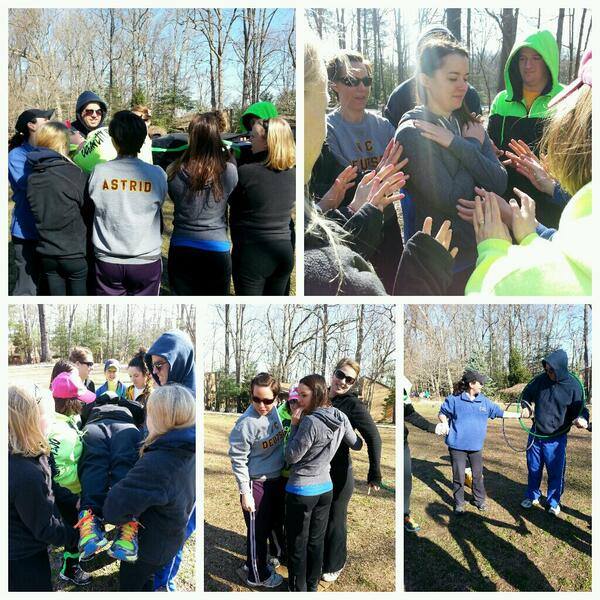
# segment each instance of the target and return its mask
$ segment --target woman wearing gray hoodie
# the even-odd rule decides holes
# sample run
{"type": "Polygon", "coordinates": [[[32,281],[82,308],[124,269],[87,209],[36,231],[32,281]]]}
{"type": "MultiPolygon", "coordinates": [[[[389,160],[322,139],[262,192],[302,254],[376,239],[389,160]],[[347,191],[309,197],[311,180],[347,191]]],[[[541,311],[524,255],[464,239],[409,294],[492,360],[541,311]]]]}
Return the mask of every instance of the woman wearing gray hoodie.
{"type": "Polygon", "coordinates": [[[286,462],[291,465],[290,475],[286,488],[286,530],[288,549],[288,582],[290,591],[317,591],[323,561],[324,541],[332,495],[333,485],[329,473],[331,460],[342,442],[359,451],[363,442],[354,432],[346,415],[331,405],[325,379],[319,375],[310,375],[300,380],[298,388],[299,397],[291,418],[291,428],[285,453],[286,462]]]}

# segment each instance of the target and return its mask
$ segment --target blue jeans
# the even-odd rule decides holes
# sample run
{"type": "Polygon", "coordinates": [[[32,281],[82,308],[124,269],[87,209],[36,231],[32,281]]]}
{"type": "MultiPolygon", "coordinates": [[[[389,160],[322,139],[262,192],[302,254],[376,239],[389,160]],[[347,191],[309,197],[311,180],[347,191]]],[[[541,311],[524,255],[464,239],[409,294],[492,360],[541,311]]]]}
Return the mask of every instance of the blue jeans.
{"type": "MultiPolygon", "coordinates": [[[[560,498],[564,489],[564,479],[566,464],[567,433],[550,439],[535,438],[527,453],[528,479],[527,497],[531,500],[538,500],[541,494],[540,487],[542,479],[544,466],[546,467],[548,482],[547,505],[554,508],[560,504],[560,498]]],[[[530,434],[528,444],[533,440],[530,434]]]]}

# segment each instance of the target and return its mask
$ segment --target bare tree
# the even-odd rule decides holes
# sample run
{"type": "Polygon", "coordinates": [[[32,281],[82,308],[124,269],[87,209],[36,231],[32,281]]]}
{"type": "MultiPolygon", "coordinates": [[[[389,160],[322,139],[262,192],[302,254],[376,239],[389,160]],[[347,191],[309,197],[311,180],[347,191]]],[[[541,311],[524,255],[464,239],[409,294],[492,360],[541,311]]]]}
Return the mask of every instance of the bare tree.
{"type": "Polygon", "coordinates": [[[461,33],[461,8],[446,8],[446,26],[458,41],[461,41],[462,38],[461,33]]]}

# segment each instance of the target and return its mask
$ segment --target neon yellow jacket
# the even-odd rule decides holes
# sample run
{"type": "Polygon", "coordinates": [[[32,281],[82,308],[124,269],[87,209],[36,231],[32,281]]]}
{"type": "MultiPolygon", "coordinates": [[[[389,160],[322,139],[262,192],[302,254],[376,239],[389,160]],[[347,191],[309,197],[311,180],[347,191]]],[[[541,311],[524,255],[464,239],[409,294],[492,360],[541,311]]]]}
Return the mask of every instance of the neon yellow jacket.
{"type": "Polygon", "coordinates": [[[592,181],[573,196],[562,213],[558,230],[550,240],[544,239],[533,233],[528,236],[518,245],[499,239],[489,239],[480,243],[477,248],[478,254],[477,265],[466,286],[466,294],[485,294],[501,296],[583,296],[592,294],[592,265],[595,235],[592,220],[592,181]]]}
{"type": "Polygon", "coordinates": [[[78,479],[77,466],[82,453],[83,446],[82,441],[82,433],[79,427],[80,419],[78,415],[67,416],[56,412],[48,434],[48,438],[57,473],[54,477],[55,482],[75,494],[79,494],[82,490],[78,479]]]}

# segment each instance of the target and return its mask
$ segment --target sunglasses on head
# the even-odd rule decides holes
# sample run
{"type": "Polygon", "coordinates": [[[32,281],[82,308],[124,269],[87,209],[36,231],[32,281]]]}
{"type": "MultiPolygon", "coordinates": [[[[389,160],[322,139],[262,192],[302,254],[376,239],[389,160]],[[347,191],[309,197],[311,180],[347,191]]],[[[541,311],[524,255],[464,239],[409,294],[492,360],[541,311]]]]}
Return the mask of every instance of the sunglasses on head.
{"type": "Polygon", "coordinates": [[[355,383],[356,379],[356,378],[346,375],[342,370],[338,369],[334,370],[334,375],[338,380],[347,382],[349,385],[353,385],[355,383]]]}
{"type": "Polygon", "coordinates": [[[102,114],[102,109],[86,109],[83,111],[83,115],[88,116],[98,115],[101,116],[102,114]]]}
{"type": "Polygon", "coordinates": [[[258,404],[262,404],[266,406],[270,406],[276,399],[275,397],[270,399],[261,399],[255,396],[252,396],[252,401],[258,404]]]}
{"type": "Polygon", "coordinates": [[[366,76],[362,78],[358,78],[350,76],[346,76],[337,80],[347,87],[356,87],[362,82],[365,87],[371,87],[373,81],[373,77],[366,76]]]}

